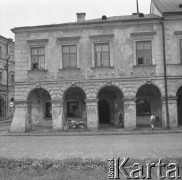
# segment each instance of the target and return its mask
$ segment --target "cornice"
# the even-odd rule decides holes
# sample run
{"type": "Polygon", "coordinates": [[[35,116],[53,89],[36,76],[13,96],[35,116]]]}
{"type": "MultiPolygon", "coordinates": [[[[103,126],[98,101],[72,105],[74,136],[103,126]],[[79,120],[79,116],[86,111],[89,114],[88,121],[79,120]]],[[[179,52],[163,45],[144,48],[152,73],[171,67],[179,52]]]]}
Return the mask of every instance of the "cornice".
{"type": "Polygon", "coordinates": [[[154,36],[156,33],[156,31],[151,31],[149,32],[139,32],[131,33],[129,34],[133,37],[140,36],[154,36]]]}
{"type": "Polygon", "coordinates": [[[57,40],[59,43],[63,43],[74,42],[78,42],[80,40],[81,36],[73,36],[71,37],[58,37],[57,40]]]}
{"type": "Polygon", "coordinates": [[[38,26],[23,27],[19,27],[12,29],[11,28],[12,32],[17,33],[34,32],[48,31],[65,30],[72,30],[83,29],[98,28],[102,28],[116,26],[131,26],[139,24],[141,25],[142,23],[145,24],[153,24],[158,22],[159,19],[159,17],[154,17],[150,18],[134,19],[124,20],[106,21],[91,22],[73,23],[58,24],[38,26]],[[153,22],[156,21],[158,21],[157,22],[153,22]]]}

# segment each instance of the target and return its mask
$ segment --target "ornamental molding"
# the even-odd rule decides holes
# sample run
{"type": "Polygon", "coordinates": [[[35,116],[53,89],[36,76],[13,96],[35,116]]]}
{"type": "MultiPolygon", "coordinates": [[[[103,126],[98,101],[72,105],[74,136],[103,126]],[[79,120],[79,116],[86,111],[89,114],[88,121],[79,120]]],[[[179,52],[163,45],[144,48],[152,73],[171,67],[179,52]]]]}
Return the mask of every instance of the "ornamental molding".
{"type": "Polygon", "coordinates": [[[174,34],[177,35],[182,35],[182,31],[175,31],[174,34]]]}
{"type": "Polygon", "coordinates": [[[136,40],[145,39],[153,39],[155,34],[157,33],[155,31],[151,31],[149,32],[140,32],[130,33],[130,37],[131,37],[136,40]]]}
{"type": "Polygon", "coordinates": [[[111,41],[114,36],[114,34],[107,34],[103,35],[95,35],[89,36],[90,40],[93,42],[98,42],[107,41],[111,41]]]}
{"type": "MultiPolygon", "coordinates": [[[[28,72],[28,82],[32,82],[51,81],[72,80],[71,86],[75,86],[75,81],[73,80],[87,79],[98,79],[117,78],[124,78],[129,77],[127,78],[140,77],[144,77],[146,78],[155,77],[156,74],[155,67],[151,68],[147,68],[141,67],[142,68],[126,69],[109,69],[105,68],[101,69],[91,69],[89,68],[78,71],[74,71],[74,73],[71,73],[67,71],[52,72],[44,71],[32,71],[28,72]]],[[[108,84],[110,83],[109,81],[108,84]]]]}
{"type": "Polygon", "coordinates": [[[78,43],[78,41],[79,41],[81,37],[79,36],[73,36],[71,37],[58,37],[57,40],[60,44],[64,44],[73,43],[78,43]]]}
{"type": "Polygon", "coordinates": [[[46,43],[48,43],[48,39],[34,39],[32,40],[27,40],[27,44],[29,44],[31,46],[45,46],[46,43]]]}

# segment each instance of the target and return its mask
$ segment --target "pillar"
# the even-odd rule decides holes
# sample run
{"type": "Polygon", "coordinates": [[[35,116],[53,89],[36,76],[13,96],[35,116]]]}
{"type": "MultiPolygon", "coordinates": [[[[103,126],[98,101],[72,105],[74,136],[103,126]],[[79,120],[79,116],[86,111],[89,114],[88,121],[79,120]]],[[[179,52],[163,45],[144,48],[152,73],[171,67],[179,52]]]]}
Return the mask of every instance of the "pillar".
{"type": "Polygon", "coordinates": [[[134,98],[124,98],[124,127],[127,129],[132,129],[136,128],[136,99],[134,98]]]}
{"type": "Polygon", "coordinates": [[[166,103],[165,98],[162,98],[162,126],[163,128],[167,128],[167,124],[166,111],[166,103]]]}
{"type": "Polygon", "coordinates": [[[178,120],[177,116],[178,118],[177,113],[177,97],[173,96],[172,98],[171,95],[168,99],[168,102],[169,106],[168,104],[169,108],[169,126],[172,128],[174,128],[178,126],[178,120]]]}
{"type": "Polygon", "coordinates": [[[27,101],[15,101],[15,111],[14,115],[13,120],[10,127],[10,132],[25,132],[31,130],[31,118],[29,112],[28,114],[28,110],[29,106],[27,101]]]}
{"type": "MultiPolygon", "coordinates": [[[[174,96],[170,96],[168,97],[168,101],[169,117],[169,127],[172,128],[177,127],[178,123],[177,118],[177,98],[174,96]]],[[[162,113],[163,127],[166,128],[167,126],[166,110],[166,103],[165,98],[162,98],[162,113]]]]}
{"type": "Polygon", "coordinates": [[[86,102],[87,118],[87,128],[91,130],[95,130],[97,131],[99,127],[98,114],[98,100],[96,99],[87,99],[86,102]]]}
{"type": "Polygon", "coordinates": [[[58,100],[53,100],[52,102],[51,100],[52,106],[52,122],[53,130],[63,130],[63,116],[64,118],[63,113],[64,115],[63,110],[63,102],[58,100]]]}

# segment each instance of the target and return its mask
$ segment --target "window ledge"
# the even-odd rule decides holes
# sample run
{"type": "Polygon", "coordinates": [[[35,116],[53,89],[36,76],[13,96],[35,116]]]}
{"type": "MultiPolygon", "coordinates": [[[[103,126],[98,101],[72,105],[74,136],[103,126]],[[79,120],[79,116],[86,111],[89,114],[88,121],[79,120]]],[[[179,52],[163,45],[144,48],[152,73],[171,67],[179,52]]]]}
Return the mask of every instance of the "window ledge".
{"type": "Polygon", "coordinates": [[[63,68],[58,70],[61,71],[66,71],[69,70],[67,71],[75,70],[79,70],[81,69],[76,67],[74,68],[63,68]]]}
{"type": "Polygon", "coordinates": [[[156,67],[156,65],[134,65],[133,67],[135,68],[144,67],[156,67]]]}
{"type": "Polygon", "coordinates": [[[114,69],[114,66],[106,66],[108,67],[105,66],[103,67],[91,67],[91,69],[114,69]]]}
{"type": "Polygon", "coordinates": [[[177,63],[175,64],[165,64],[168,66],[182,66],[182,63],[177,63]]]}
{"type": "Polygon", "coordinates": [[[43,69],[45,70],[39,69],[35,69],[37,70],[28,70],[28,72],[47,72],[49,70],[43,69]]]}

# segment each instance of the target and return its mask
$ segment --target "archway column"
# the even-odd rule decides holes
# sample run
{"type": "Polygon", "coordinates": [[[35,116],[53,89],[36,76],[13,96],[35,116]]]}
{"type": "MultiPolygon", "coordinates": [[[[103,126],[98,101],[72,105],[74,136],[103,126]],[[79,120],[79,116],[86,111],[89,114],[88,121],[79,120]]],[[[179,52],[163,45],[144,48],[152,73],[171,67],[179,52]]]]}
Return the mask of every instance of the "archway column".
{"type": "MultiPolygon", "coordinates": [[[[169,127],[172,128],[177,127],[178,123],[177,118],[177,98],[174,96],[169,96],[168,99],[169,116],[169,127]]],[[[162,123],[164,128],[168,127],[167,126],[166,111],[166,102],[164,96],[162,99],[162,123]]]]}
{"type": "Polygon", "coordinates": [[[63,101],[57,100],[53,100],[51,101],[52,107],[52,122],[53,130],[63,130],[63,122],[64,118],[63,107],[63,101]]]}
{"type": "Polygon", "coordinates": [[[31,130],[31,121],[30,114],[28,112],[29,105],[27,101],[23,101],[21,100],[19,101],[15,101],[15,111],[14,115],[13,120],[10,127],[10,132],[25,132],[31,130]]]}
{"type": "Polygon", "coordinates": [[[136,98],[132,97],[127,97],[129,98],[124,98],[124,125],[126,129],[132,129],[136,128],[136,98]]]}
{"type": "Polygon", "coordinates": [[[99,126],[98,111],[98,99],[87,99],[86,102],[87,118],[87,128],[91,130],[98,130],[99,126]]]}

